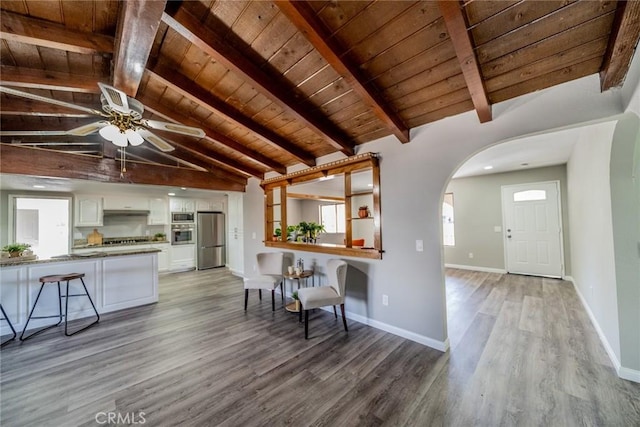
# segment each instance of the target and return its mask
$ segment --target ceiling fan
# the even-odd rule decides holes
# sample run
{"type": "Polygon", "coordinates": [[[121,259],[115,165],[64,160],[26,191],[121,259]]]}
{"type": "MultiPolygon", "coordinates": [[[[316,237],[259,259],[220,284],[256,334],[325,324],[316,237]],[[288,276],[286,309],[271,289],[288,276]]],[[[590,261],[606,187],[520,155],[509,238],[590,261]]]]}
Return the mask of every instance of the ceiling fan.
{"type": "Polygon", "coordinates": [[[114,87],[98,82],[101,93],[102,111],[6,87],[0,85],[0,92],[61,106],[100,116],[104,119],[66,131],[0,131],[0,135],[6,136],[23,135],[62,135],[85,136],[98,132],[105,139],[120,147],[137,146],[141,144],[146,140],[158,149],[164,152],[175,150],[173,146],[163,139],[151,132],[148,128],[161,130],[201,138],[205,136],[204,130],[198,128],[167,122],[143,119],[144,105],[114,87]]]}

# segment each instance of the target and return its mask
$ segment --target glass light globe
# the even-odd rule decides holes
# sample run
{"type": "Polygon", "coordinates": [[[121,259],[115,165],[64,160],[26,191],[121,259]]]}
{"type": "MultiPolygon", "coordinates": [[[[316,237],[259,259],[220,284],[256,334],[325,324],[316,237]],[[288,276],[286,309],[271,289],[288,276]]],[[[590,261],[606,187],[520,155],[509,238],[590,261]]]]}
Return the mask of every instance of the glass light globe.
{"type": "Polygon", "coordinates": [[[143,143],[145,141],[144,140],[138,133],[131,129],[126,129],[125,134],[129,142],[132,146],[137,146],[143,143]]]}
{"type": "Polygon", "coordinates": [[[104,138],[109,141],[113,141],[117,136],[120,132],[117,126],[116,126],[112,124],[109,125],[104,127],[99,130],[99,134],[104,138]]]}

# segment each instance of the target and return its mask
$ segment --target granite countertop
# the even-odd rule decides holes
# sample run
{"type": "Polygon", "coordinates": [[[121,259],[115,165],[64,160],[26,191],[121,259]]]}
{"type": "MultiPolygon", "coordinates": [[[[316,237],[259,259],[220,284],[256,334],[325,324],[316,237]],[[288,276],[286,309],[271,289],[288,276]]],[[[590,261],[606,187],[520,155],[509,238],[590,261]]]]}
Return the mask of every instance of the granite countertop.
{"type": "MultiPolygon", "coordinates": [[[[18,258],[4,258],[0,264],[0,267],[10,267],[24,265],[61,262],[76,261],[85,259],[109,257],[133,255],[157,253],[161,251],[160,249],[144,248],[136,249],[109,252],[99,251],[83,254],[72,254],[56,256],[44,259],[26,260],[18,258]]],[[[109,247],[114,245],[105,245],[109,247]]]]}
{"type": "Polygon", "coordinates": [[[152,244],[167,244],[171,243],[167,240],[158,241],[154,241],[148,240],[150,241],[137,242],[114,244],[88,245],[90,244],[76,244],[70,249],[78,249],[97,248],[127,246],[147,245],[152,244]]]}

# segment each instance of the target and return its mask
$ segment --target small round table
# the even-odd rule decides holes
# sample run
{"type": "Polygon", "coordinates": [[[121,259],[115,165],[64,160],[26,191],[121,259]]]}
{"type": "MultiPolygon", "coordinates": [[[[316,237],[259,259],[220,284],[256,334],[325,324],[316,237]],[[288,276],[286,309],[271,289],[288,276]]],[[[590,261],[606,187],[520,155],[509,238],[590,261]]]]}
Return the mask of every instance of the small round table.
{"type": "MultiPolygon", "coordinates": [[[[310,277],[314,277],[314,272],[310,270],[305,270],[298,275],[285,273],[284,276],[285,280],[292,280],[290,281],[297,280],[297,288],[300,289],[300,279],[305,279],[305,288],[306,286],[306,280],[310,277]]],[[[286,305],[285,309],[290,312],[297,313],[299,312],[299,304],[297,300],[294,300],[293,302],[286,305]]],[[[292,294],[293,292],[293,283],[292,285],[292,294]]]]}

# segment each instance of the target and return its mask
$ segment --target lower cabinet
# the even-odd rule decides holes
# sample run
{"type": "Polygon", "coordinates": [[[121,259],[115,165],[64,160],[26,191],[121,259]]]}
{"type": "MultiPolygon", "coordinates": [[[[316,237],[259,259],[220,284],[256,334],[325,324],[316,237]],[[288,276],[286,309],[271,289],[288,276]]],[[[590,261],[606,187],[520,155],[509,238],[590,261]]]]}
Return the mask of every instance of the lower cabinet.
{"type": "Polygon", "coordinates": [[[185,245],[174,245],[170,246],[170,271],[177,271],[193,269],[196,267],[196,254],[195,252],[196,244],[187,244],[185,245]]]}
{"type": "Polygon", "coordinates": [[[242,276],[244,273],[244,255],[243,234],[238,232],[229,232],[227,241],[228,247],[228,260],[227,265],[231,272],[234,274],[242,276]]]}
{"type": "Polygon", "coordinates": [[[158,272],[165,272],[169,271],[170,267],[170,253],[171,245],[167,243],[168,244],[158,244],[154,245],[153,244],[154,248],[161,250],[158,253],[158,272]]]}

